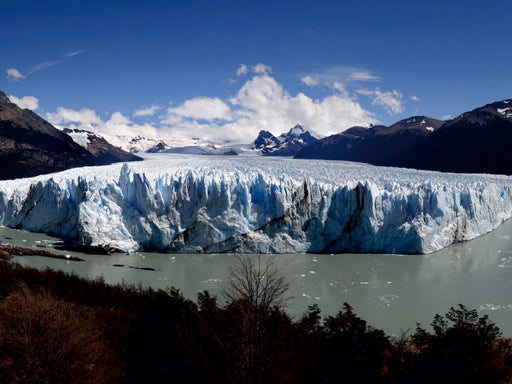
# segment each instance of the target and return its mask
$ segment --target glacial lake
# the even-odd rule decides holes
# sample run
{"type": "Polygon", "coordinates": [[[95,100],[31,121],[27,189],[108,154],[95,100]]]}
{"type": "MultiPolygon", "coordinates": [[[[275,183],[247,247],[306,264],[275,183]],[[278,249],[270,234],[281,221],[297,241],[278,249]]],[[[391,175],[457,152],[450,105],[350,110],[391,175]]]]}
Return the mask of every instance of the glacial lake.
{"type": "MultiPolygon", "coordinates": [[[[398,335],[403,331],[414,332],[417,322],[428,328],[435,314],[445,314],[450,308],[461,303],[472,309],[478,309],[480,315],[487,314],[500,328],[504,336],[512,337],[512,219],[492,232],[471,241],[456,244],[438,252],[426,255],[344,254],[330,255],[296,254],[278,255],[262,255],[263,260],[269,258],[289,282],[292,299],[287,311],[293,318],[298,319],[310,305],[317,303],[321,308],[323,316],[336,314],[345,301],[354,308],[354,312],[376,328],[382,329],[390,335],[398,335]]],[[[122,282],[160,288],[172,286],[180,289],[185,296],[195,301],[198,292],[206,289],[219,296],[228,277],[230,268],[237,262],[234,254],[172,254],[142,253],[103,255],[92,255],[56,250],[55,253],[75,255],[84,258],[85,262],[78,262],[34,256],[17,257],[13,259],[23,265],[43,269],[47,267],[91,278],[102,277],[108,283],[116,284],[122,282]]],[[[26,247],[51,250],[59,240],[48,236],[0,227],[0,241],[26,247]]]]}

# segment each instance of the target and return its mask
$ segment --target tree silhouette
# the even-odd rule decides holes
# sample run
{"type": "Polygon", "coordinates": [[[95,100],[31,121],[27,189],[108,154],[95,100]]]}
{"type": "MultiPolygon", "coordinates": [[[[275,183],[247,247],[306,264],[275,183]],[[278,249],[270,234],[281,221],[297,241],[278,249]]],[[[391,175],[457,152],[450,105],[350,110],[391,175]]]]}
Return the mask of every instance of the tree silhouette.
{"type": "Polygon", "coordinates": [[[411,337],[418,354],[412,362],[411,373],[415,382],[434,382],[497,383],[501,382],[509,374],[503,361],[511,358],[509,344],[497,342],[501,334],[498,327],[485,315],[480,317],[475,309],[470,310],[460,303],[457,310],[453,306],[445,316],[435,315],[432,325],[433,332],[430,332],[418,325],[415,334],[411,337]]]}
{"type": "Polygon", "coordinates": [[[289,285],[270,261],[263,262],[260,256],[238,256],[238,263],[230,272],[230,277],[223,293],[223,298],[226,302],[223,307],[219,307],[216,299],[207,292],[199,294],[199,334],[190,331],[183,332],[185,343],[189,346],[189,350],[197,359],[202,361],[202,367],[209,372],[209,381],[219,383],[299,383],[304,373],[301,354],[303,349],[297,347],[298,334],[297,329],[284,310],[288,300],[286,296],[289,285]]]}
{"type": "MultiPolygon", "coordinates": [[[[345,303],[336,316],[325,317],[323,326],[316,325],[310,326],[311,332],[311,339],[314,344],[314,353],[317,357],[317,361],[315,377],[321,382],[347,382],[370,383],[384,382],[388,379],[392,345],[383,331],[375,329],[367,325],[366,321],[357,316],[349,304],[345,303]]],[[[310,307],[310,312],[302,319],[307,323],[311,317],[318,320],[318,308],[310,307]]]]}

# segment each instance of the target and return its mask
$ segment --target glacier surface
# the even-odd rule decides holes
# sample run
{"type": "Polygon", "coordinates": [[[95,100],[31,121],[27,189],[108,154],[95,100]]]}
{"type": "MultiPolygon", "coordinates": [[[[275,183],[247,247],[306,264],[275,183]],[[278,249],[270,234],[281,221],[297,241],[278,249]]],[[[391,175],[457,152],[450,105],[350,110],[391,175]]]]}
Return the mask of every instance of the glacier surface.
{"type": "Polygon", "coordinates": [[[143,162],[74,169],[49,175],[0,182],[0,225],[53,234],[86,246],[112,247],[127,252],[143,250],[192,253],[202,252],[297,253],[301,252],[429,253],[457,242],[471,239],[490,231],[512,216],[512,176],[480,175],[444,173],[372,166],[345,162],[288,159],[284,158],[183,156],[158,154],[146,156],[143,162]]]}

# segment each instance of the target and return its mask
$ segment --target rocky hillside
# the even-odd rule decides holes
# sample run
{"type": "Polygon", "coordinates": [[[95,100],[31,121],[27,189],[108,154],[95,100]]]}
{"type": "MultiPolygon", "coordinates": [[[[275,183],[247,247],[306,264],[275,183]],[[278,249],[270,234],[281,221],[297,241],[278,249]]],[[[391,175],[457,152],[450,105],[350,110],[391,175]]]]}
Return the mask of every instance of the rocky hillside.
{"type": "Polygon", "coordinates": [[[104,138],[90,131],[75,129],[71,129],[65,128],[63,131],[69,135],[79,144],[85,148],[99,160],[103,164],[108,164],[123,161],[131,161],[140,160],[140,158],[129,152],[125,151],[118,147],[112,145],[104,138]]]}
{"type": "Polygon", "coordinates": [[[296,158],[317,158],[335,160],[345,160],[392,166],[409,146],[431,134],[445,122],[422,116],[416,116],[398,122],[389,127],[379,125],[368,128],[360,127],[353,127],[342,133],[324,138],[310,145],[297,153],[296,158]]]}
{"type": "Polygon", "coordinates": [[[369,128],[355,127],[341,133],[317,141],[297,153],[296,158],[343,160],[362,162],[378,165],[401,167],[451,172],[512,174],[512,100],[505,100],[484,106],[463,114],[452,120],[443,121],[421,116],[412,117],[398,122],[389,127],[383,126],[374,126],[369,128]]]}
{"type": "Polygon", "coordinates": [[[59,171],[75,167],[109,164],[118,161],[136,160],[141,159],[132,155],[125,157],[114,153],[107,157],[107,151],[99,150],[94,154],[75,142],[71,137],[64,132],[57,129],[45,120],[29,109],[22,109],[10,101],[4,93],[0,91],[0,159],[2,166],[0,170],[0,179],[10,179],[27,177],[59,171]]]}

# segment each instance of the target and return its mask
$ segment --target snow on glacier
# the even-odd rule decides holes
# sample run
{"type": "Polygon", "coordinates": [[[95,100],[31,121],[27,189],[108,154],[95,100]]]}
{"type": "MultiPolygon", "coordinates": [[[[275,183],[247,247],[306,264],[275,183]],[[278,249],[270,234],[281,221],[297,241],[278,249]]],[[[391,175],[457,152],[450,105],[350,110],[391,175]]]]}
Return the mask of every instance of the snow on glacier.
{"type": "Polygon", "coordinates": [[[297,160],[281,158],[159,155],[147,155],[144,162],[80,168],[38,177],[0,182],[0,225],[53,234],[72,240],[81,245],[112,247],[123,251],[152,250],[164,252],[231,252],[276,253],[320,252],[429,253],[459,241],[468,240],[490,231],[512,216],[512,176],[456,174],[381,167],[337,161],[297,160]]]}

